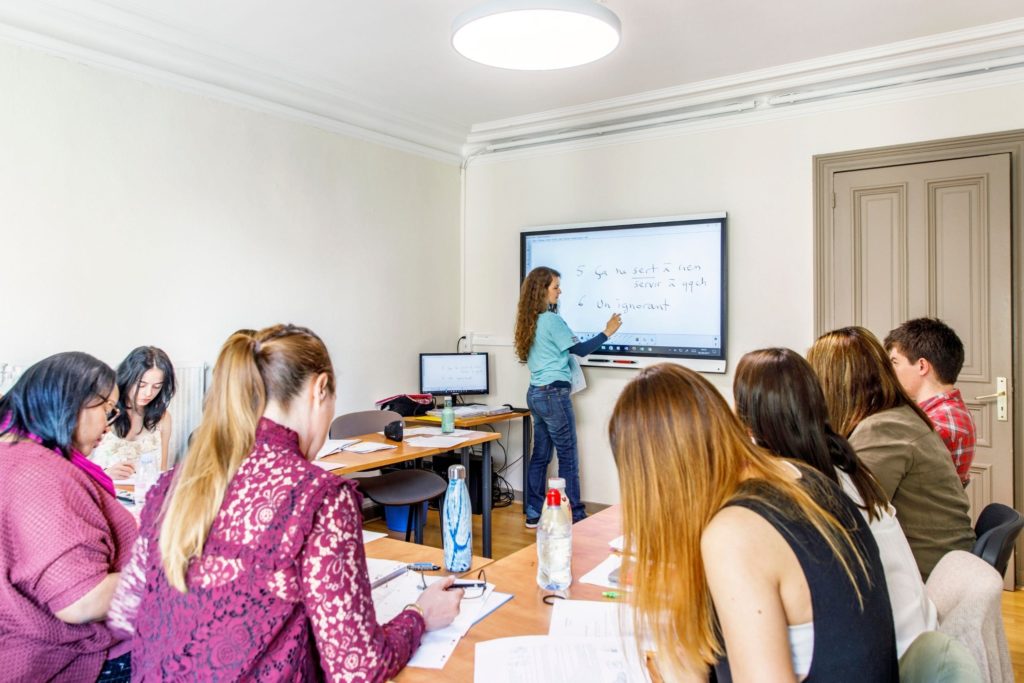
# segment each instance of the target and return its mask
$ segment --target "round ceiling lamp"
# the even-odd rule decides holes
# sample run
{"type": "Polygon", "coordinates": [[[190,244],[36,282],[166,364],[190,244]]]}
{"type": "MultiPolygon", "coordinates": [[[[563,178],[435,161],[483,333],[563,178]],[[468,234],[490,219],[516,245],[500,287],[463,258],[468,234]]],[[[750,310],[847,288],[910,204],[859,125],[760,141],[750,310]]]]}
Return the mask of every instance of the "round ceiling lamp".
{"type": "Polygon", "coordinates": [[[456,17],[453,23],[452,45],[460,54],[478,63],[501,68],[521,70],[552,70],[582,65],[604,57],[619,45],[621,24],[617,16],[610,10],[592,0],[490,0],[456,17]]]}

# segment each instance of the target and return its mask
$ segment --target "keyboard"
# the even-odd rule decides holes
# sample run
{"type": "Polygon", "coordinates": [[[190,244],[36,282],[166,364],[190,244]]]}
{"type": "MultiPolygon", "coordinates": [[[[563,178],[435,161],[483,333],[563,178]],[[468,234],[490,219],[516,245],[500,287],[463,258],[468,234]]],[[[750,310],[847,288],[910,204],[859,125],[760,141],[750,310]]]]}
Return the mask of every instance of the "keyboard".
{"type": "MultiPolygon", "coordinates": [[[[505,405],[492,406],[486,405],[459,405],[453,407],[455,419],[497,415],[511,412],[511,408],[505,405]]],[[[440,417],[443,409],[434,409],[427,412],[428,415],[440,417]]]]}

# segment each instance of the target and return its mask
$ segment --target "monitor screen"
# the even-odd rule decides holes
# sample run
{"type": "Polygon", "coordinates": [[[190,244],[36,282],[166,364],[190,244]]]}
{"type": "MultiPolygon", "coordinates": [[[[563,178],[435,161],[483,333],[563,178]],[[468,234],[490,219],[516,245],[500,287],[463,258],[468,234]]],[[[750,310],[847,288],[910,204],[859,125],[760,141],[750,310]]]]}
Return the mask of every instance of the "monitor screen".
{"type": "Polygon", "coordinates": [[[465,394],[480,395],[489,393],[488,374],[488,353],[422,353],[420,357],[420,392],[445,395],[465,394]]]}

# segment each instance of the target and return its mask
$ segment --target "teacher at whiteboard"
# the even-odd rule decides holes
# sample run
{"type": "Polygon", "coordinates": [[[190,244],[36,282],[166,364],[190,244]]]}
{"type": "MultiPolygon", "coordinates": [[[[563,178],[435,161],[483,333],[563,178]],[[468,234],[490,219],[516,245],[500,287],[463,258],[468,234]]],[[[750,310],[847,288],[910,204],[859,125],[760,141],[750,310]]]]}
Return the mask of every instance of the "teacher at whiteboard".
{"type": "Polygon", "coordinates": [[[515,328],[514,344],[517,357],[528,366],[531,374],[527,400],[534,424],[533,452],[529,463],[526,494],[526,528],[536,528],[544,504],[547,470],[554,449],[557,453],[559,476],[565,480],[574,523],[585,518],[586,513],[580,498],[579,473],[575,419],[570,396],[571,390],[570,353],[582,357],[590,354],[607,341],[621,326],[621,314],[612,314],[603,332],[584,342],[578,342],[566,323],[556,311],[560,293],[560,273],[548,267],[537,267],[528,274],[522,285],[515,328]]]}

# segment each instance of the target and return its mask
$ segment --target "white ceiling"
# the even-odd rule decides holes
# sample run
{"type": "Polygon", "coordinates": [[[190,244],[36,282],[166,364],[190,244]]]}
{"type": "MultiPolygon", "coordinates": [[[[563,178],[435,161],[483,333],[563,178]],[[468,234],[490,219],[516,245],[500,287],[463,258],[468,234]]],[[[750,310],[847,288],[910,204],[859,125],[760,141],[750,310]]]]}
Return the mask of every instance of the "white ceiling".
{"type": "Polygon", "coordinates": [[[272,78],[280,89],[293,86],[356,111],[351,122],[360,126],[379,117],[448,141],[464,140],[473,125],[585,105],[912,39],[1024,17],[1022,0],[621,0],[604,0],[623,22],[621,46],[607,58],[592,64],[556,72],[512,72],[479,65],[464,59],[450,47],[451,20],[479,0],[131,0],[0,0],[0,23],[22,31],[42,31],[89,48],[112,52],[110,35],[136,48],[123,50],[124,59],[140,59],[140,53],[159,69],[161,51],[175,55],[176,65],[189,58],[245,70],[255,78],[272,78]],[[107,32],[103,46],[95,36],[107,32]]]}

